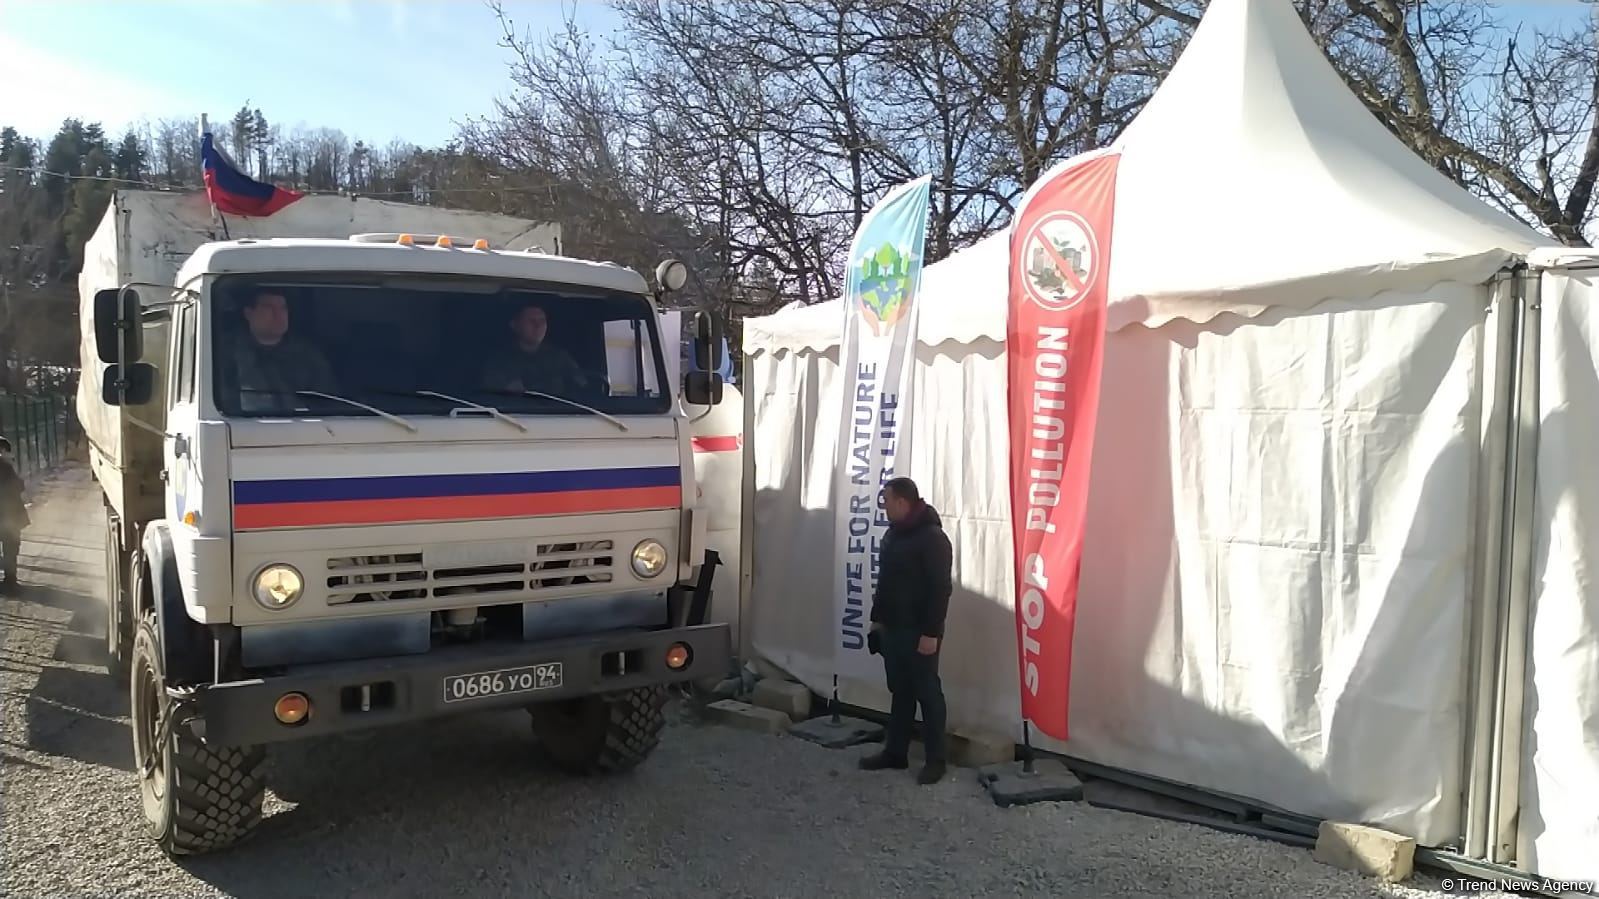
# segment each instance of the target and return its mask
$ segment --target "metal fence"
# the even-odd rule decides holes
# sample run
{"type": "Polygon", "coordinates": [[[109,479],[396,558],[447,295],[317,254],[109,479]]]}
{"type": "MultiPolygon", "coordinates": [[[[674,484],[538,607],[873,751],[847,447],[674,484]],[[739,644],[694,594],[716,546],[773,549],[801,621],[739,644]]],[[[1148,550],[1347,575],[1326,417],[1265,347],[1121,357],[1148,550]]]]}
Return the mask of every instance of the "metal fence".
{"type": "Polygon", "coordinates": [[[82,444],[83,436],[76,417],[75,403],[70,395],[58,394],[39,396],[24,396],[0,394],[0,434],[10,441],[17,467],[24,476],[51,468],[67,460],[82,444]]]}

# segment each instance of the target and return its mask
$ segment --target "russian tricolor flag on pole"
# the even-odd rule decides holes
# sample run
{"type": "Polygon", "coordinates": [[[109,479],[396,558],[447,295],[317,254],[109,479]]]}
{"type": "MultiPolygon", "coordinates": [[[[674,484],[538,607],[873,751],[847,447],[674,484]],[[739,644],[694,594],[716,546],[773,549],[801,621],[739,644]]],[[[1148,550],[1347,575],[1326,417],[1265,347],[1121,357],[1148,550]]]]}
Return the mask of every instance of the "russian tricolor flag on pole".
{"type": "Polygon", "coordinates": [[[215,145],[211,133],[202,134],[201,152],[203,176],[208,199],[218,212],[231,215],[262,217],[271,215],[302,197],[302,193],[257,181],[239,171],[215,145]]]}

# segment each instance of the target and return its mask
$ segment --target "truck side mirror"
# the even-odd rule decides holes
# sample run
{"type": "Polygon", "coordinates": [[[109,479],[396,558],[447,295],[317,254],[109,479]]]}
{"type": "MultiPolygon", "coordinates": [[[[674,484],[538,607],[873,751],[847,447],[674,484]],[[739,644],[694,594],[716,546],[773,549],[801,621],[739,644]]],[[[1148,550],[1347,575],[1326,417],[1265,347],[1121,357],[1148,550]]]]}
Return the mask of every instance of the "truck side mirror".
{"type": "Polygon", "coordinates": [[[109,406],[138,406],[149,402],[153,397],[157,370],[154,365],[142,361],[120,364],[110,364],[102,370],[101,396],[104,403],[109,406]]]}
{"type": "Polygon", "coordinates": [[[703,406],[719,405],[723,397],[723,381],[719,373],[715,371],[696,370],[687,373],[684,377],[683,399],[688,403],[703,406]]]}
{"type": "Polygon", "coordinates": [[[703,371],[712,372],[720,371],[724,362],[721,330],[719,321],[708,311],[703,310],[695,314],[695,336],[693,342],[695,361],[695,367],[703,371]]]}
{"type": "Polygon", "coordinates": [[[129,287],[98,290],[94,296],[93,323],[98,358],[102,363],[136,362],[143,356],[141,319],[142,305],[138,293],[129,287]]]}

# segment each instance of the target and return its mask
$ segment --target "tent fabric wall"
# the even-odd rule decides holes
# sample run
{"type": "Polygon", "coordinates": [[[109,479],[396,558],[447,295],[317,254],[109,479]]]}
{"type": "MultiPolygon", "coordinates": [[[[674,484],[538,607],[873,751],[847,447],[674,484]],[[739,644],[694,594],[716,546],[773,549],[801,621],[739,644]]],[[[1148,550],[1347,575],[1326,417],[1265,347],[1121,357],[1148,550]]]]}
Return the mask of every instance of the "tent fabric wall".
{"type": "Polygon", "coordinates": [[[1544,272],[1541,279],[1541,325],[1537,483],[1534,513],[1535,567],[1524,706],[1525,717],[1518,858],[1524,866],[1550,878],[1599,880],[1599,703],[1599,497],[1599,476],[1595,476],[1594,451],[1599,441],[1599,253],[1571,261],[1575,267],[1544,272]]]}
{"type": "MultiPolygon", "coordinates": [[[[1075,651],[1071,742],[1043,747],[1209,789],[1246,795],[1293,811],[1381,824],[1436,846],[1458,835],[1461,770],[1458,748],[1463,738],[1463,654],[1473,558],[1485,286],[1446,282],[1419,294],[1327,303],[1308,313],[1278,310],[1248,322],[1234,318],[1118,331],[1108,337],[1075,651]]],[[[1007,458],[1005,354],[997,341],[919,346],[911,473],[941,510],[956,548],[957,595],[952,602],[943,670],[953,728],[1019,734],[1007,458]]],[[[754,350],[750,367],[756,407],[753,628],[755,650],[825,695],[831,687],[834,630],[829,593],[831,464],[840,387],[836,351],[754,350]]],[[[882,710],[888,706],[880,682],[844,681],[843,701],[882,710]]],[[[836,303],[802,312],[831,320],[836,303]]]]}
{"type": "MultiPolygon", "coordinates": [[[[953,544],[956,586],[946,625],[950,646],[941,659],[952,729],[961,733],[1011,733],[1020,714],[1015,685],[1014,619],[1007,602],[1011,549],[1008,494],[993,479],[1006,471],[1005,358],[999,342],[983,341],[950,354],[924,344],[917,347],[909,475],[928,489],[953,544]]],[[[756,426],[748,450],[756,455],[753,524],[752,642],[756,652],[825,696],[831,694],[833,649],[839,630],[833,603],[833,469],[838,438],[838,416],[825,413],[842,403],[838,348],[821,352],[762,353],[748,358],[746,391],[753,391],[756,426]]],[[[853,705],[887,710],[888,696],[880,675],[870,680],[840,680],[841,699],[853,705]]]]}
{"type": "Polygon", "coordinates": [[[1075,644],[1071,741],[1062,748],[1073,755],[1262,801],[1306,814],[1379,824],[1436,846],[1458,835],[1466,631],[1472,597],[1486,287],[1444,283],[1420,295],[1337,303],[1233,328],[1174,323],[1156,331],[1134,329],[1111,336],[1107,351],[1075,644]]]}

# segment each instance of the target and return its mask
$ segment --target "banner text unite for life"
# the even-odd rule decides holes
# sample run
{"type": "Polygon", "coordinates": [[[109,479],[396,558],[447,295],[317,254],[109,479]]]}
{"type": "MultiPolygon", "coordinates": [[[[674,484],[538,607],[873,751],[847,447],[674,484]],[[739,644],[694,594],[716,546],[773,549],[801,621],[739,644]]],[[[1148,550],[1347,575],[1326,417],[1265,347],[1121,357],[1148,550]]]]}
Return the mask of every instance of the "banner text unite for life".
{"type": "Polygon", "coordinates": [[[845,566],[846,584],[846,601],[841,630],[842,645],[849,650],[864,649],[867,626],[866,611],[878,573],[880,536],[888,524],[879,489],[894,477],[895,440],[898,428],[897,414],[899,399],[897,393],[879,389],[876,363],[860,363],[857,370],[850,442],[849,482],[851,487],[845,566]],[[881,461],[880,473],[874,484],[871,454],[874,430],[878,432],[881,461]]]}

